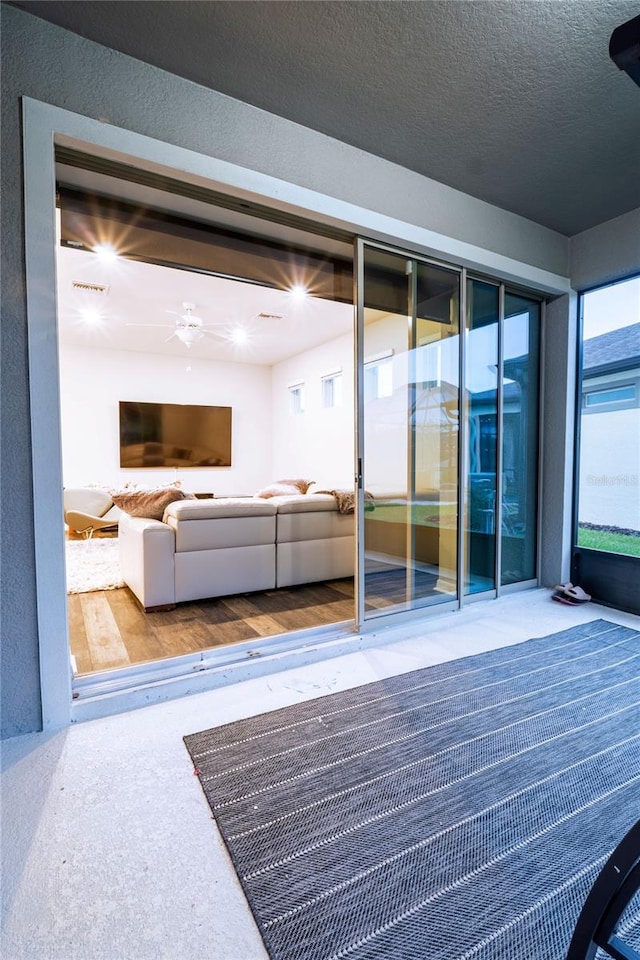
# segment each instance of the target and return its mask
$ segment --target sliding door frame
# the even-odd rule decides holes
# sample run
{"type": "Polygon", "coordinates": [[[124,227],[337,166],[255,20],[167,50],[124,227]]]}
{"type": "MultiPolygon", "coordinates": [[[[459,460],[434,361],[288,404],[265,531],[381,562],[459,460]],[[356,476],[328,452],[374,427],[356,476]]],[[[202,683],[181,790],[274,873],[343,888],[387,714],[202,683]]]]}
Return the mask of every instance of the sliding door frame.
{"type": "MultiPolygon", "coordinates": [[[[540,581],[542,510],[544,388],[543,374],[545,303],[539,292],[489,276],[443,260],[421,256],[414,251],[393,245],[374,242],[358,236],[354,244],[355,380],[355,414],[356,560],[355,595],[356,629],[361,633],[379,627],[381,623],[399,623],[465,607],[476,602],[495,598],[537,586],[540,581]],[[458,515],[456,563],[457,590],[456,599],[439,604],[419,606],[411,610],[393,611],[366,618],[365,599],[364,422],[364,262],[366,249],[373,249],[404,257],[414,263],[426,263],[460,273],[459,322],[459,366],[458,491],[458,515]],[[538,336],[538,369],[537,442],[538,448],[535,534],[536,538],[536,578],[502,585],[503,456],[504,420],[504,357],[505,303],[507,291],[540,303],[540,318],[538,336]],[[467,284],[472,279],[498,287],[498,328],[496,474],[494,588],[473,594],[465,594],[465,580],[468,552],[465,521],[467,508],[467,474],[469,463],[467,444],[468,428],[463,392],[466,387],[466,360],[468,348],[467,311],[467,284]]],[[[411,280],[415,300],[416,272],[414,268],[411,280]]],[[[411,471],[411,453],[409,449],[409,467],[411,471]]]]}
{"type": "MultiPolygon", "coordinates": [[[[167,677],[163,682],[96,698],[82,709],[72,700],[63,566],[64,542],[61,518],[62,492],[58,371],[56,340],[55,267],[55,148],[60,147],[114,159],[139,169],[161,174],[170,171],[185,183],[203,183],[244,203],[271,208],[277,215],[290,213],[379,243],[397,243],[423,257],[438,256],[437,264],[461,264],[494,278],[552,295],[567,294],[571,288],[567,277],[420,225],[346,201],[209,154],[203,154],[23,96],[23,167],[27,320],[35,556],[33,572],[37,615],[37,637],[31,638],[39,660],[42,725],[45,730],[56,730],[76,720],[104,716],[241,679],[335,655],[339,651],[334,644],[303,644],[291,655],[270,663],[268,655],[245,662],[237,672],[196,666],[190,674],[167,677]]],[[[355,650],[366,641],[349,636],[346,642],[355,650]]],[[[357,588],[358,604],[362,603],[362,590],[357,588]]]]}

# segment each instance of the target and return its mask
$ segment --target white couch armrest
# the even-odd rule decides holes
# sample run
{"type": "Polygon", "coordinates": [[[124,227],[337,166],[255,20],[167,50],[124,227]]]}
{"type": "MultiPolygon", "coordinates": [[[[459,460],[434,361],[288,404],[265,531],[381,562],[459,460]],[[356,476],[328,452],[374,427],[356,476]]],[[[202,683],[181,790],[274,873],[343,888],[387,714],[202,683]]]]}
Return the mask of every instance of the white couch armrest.
{"type": "Polygon", "coordinates": [[[161,521],[123,515],[119,527],[119,548],[122,577],[126,583],[145,609],[175,605],[175,537],[173,529],[161,521]]]}

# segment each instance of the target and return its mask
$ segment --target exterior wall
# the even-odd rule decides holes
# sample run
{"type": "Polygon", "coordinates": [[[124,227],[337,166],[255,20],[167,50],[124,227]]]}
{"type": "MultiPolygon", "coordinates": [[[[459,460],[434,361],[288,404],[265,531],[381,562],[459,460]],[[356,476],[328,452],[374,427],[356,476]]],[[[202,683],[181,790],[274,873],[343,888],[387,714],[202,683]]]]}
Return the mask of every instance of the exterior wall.
{"type": "MultiPolygon", "coordinates": [[[[2,4],[2,168],[1,172],[2,232],[2,481],[0,503],[2,530],[2,736],[13,736],[38,729],[42,725],[35,561],[33,474],[31,454],[21,138],[21,97],[28,97],[115,126],[312,189],[454,239],[557,275],[567,275],[567,239],[549,230],[312,131],[176,77],[50,25],[18,9],[2,4]]],[[[48,289],[38,293],[47,300],[48,289]]]]}
{"type": "Polygon", "coordinates": [[[580,520],[584,522],[640,531],[640,444],[636,441],[640,434],[640,407],[630,409],[593,413],[582,418],[581,441],[580,488],[579,492],[580,520]]]}
{"type": "Polygon", "coordinates": [[[580,292],[592,287],[605,284],[640,272],[640,207],[626,214],[599,225],[571,238],[570,243],[570,274],[572,287],[580,292]]]}

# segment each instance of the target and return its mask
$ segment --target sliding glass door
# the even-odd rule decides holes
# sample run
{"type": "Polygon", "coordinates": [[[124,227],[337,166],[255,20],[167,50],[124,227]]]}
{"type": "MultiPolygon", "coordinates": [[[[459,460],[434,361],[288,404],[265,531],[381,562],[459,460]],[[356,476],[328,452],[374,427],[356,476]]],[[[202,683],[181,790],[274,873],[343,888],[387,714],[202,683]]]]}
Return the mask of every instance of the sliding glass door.
{"type": "Polygon", "coordinates": [[[501,453],[501,476],[502,486],[500,502],[501,522],[499,583],[503,586],[535,580],[537,576],[537,544],[539,445],[539,347],[541,306],[539,302],[507,290],[504,295],[504,315],[501,333],[501,418],[502,422],[501,453]]]}
{"type": "Polygon", "coordinates": [[[498,468],[498,344],[500,291],[498,285],[470,278],[467,282],[465,347],[465,378],[464,403],[466,446],[467,456],[464,473],[465,494],[464,529],[465,562],[464,591],[467,595],[496,590],[496,507],[498,468]]]}
{"type": "Polygon", "coordinates": [[[360,585],[364,596],[364,618],[454,600],[457,596],[458,534],[458,453],[460,358],[459,327],[460,299],[460,272],[395,252],[362,245],[360,264],[360,305],[361,481],[364,497],[360,585]]]}
{"type": "Polygon", "coordinates": [[[425,607],[462,604],[466,598],[498,594],[505,588],[535,581],[537,561],[540,302],[485,278],[466,277],[464,270],[418,258],[412,254],[359,241],[358,248],[358,446],[360,495],[358,621],[425,607]]]}
{"type": "Polygon", "coordinates": [[[475,595],[536,579],[537,544],[539,357],[540,303],[485,280],[467,279],[463,400],[466,461],[463,472],[464,497],[464,595],[475,595]]]}

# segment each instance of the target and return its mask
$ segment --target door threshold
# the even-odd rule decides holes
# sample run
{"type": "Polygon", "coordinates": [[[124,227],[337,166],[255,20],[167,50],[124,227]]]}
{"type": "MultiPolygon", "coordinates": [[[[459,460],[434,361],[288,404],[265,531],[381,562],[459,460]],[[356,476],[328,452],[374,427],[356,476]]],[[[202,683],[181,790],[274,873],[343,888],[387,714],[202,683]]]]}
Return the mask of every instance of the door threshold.
{"type": "Polygon", "coordinates": [[[258,644],[254,641],[247,641],[222,648],[213,648],[166,661],[155,661],[135,666],[74,678],[71,723],[113,715],[130,710],[258,677],[356,651],[372,644],[371,638],[355,634],[355,621],[345,621],[337,624],[264,639],[258,644]]]}

